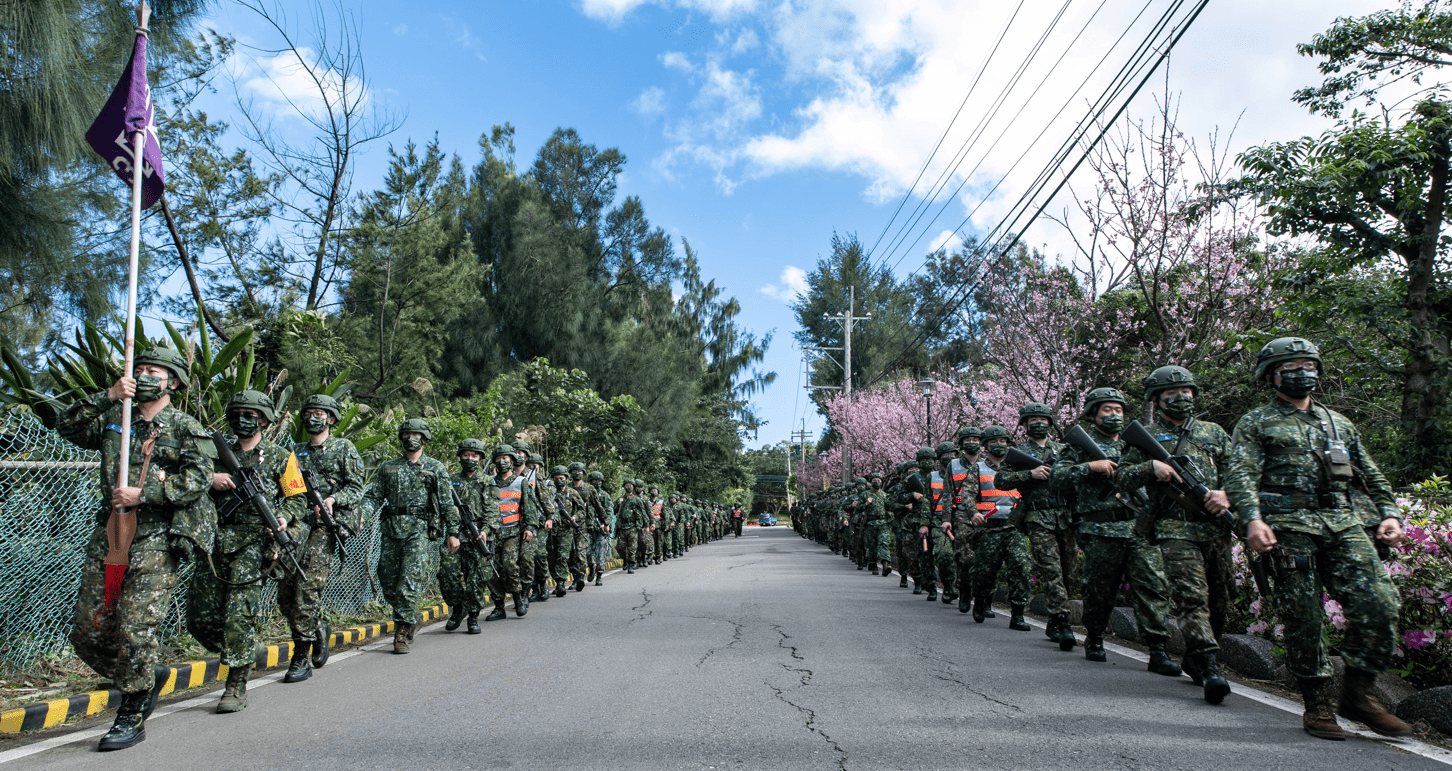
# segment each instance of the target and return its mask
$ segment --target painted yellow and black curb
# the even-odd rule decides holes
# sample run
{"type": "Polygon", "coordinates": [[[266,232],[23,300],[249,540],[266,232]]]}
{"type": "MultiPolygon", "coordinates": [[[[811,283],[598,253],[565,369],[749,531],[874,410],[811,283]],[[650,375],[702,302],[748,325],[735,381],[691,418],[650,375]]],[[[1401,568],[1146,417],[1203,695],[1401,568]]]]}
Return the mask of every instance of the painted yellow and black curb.
{"type": "MultiPolygon", "coordinates": [[[[121,694],[117,689],[92,691],[67,698],[44,701],[0,713],[0,734],[13,734],[50,728],[74,719],[99,714],[118,702],[121,694]]],[[[229,668],[216,657],[200,661],[185,662],[159,668],[158,677],[165,678],[160,692],[162,696],[227,678],[229,668]]],[[[392,621],[366,624],[332,631],[329,646],[354,644],[393,632],[396,624],[392,621]]],[[[259,647],[254,666],[257,670],[273,669],[286,664],[291,658],[293,646],[291,640],[283,643],[259,647]]],[[[449,609],[444,602],[419,611],[420,623],[427,623],[446,616],[449,609]]]]}

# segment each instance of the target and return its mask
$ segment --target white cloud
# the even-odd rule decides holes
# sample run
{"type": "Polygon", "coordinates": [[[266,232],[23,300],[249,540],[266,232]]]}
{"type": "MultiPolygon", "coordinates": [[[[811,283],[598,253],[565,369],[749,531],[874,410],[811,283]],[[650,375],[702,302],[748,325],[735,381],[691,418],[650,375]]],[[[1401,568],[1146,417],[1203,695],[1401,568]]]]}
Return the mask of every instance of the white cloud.
{"type": "Polygon", "coordinates": [[[633,109],[642,116],[653,117],[660,115],[665,111],[665,93],[660,87],[652,86],[643,90],[633,103],[633,109]]]}
{"type": "Polygon", "coordinates": [[[944,230],[929,243],[927,250],[930,253],[940,249],[946,249],[950,252],[962,245],[963,239],[951,230],[944,230]]]}
{"type": "Polygon", "coordinates": [[[367,101],[370,95],[357,93],[362,86],[357,80],[345,81],[335,70],[323,69],[313,48],[300,47],[295,52],[287,51],[269,56],[246,58],[238,57],[228,64],[238,85],[239,94],[260,104],[263,108],[276,115],[297,117],[298,112],[308,117],[318,117],[327,110],[327,101],[337,102],[342,99],[367,101]]]}
{"type": "MultiPolygon", "coordinates": [[[[938,186],[933,213],[921,220],[919,249],[969,217],[978,229],[994,225],[1040,171],[1158,14],[1148,13],[1115,49],[1115,41],[1143,6],[1141,0],[1107,0],[1104,6],[1071,4],[1000,104],[1000,96],[1052,20],[1048,13],[1024,13],[1008,25],[1015,4],[977,0],[797,0],[768,4],[731,0],[649,0],[655,5],[705,11],[720,27],[712,50],[703,54],[665,53],[660,60],[669,69],[679,70],[698,92],[690,113],[664,126],[673,148],[656,159],[656,167],[674,174],[684,162],[706,166],[726,193],[744,181],[806,169],[844,172],[862,178],[865,198],[886,203],[906,193],[936,143],[943,145],[913,191],[919,199],[938,186]],[[721,62],[752,49],[751,69],[730,70],[721,62]],[[942,135],[981,69],[982,77],[950,131],[942,135]],[[981,200],[1000,179],[1005,181],[985,206],[981,200]],[[1001,47],[985,65],[989,52],[1006,28],[1001,47]],[[733,92],[741,110],[726,114],[733,92]],[[930,224],[944,200],[950,205],[930,224]]],[[[1297,56],[1294,44],[1307,41],[1341,16],[1368,14],[1385,6],[1385,0],[1228,0],[1210,5],[1174,51],[1168,87],[1183,94],[1179,126],[1191,138],[1241,121],[1229,153],[1265,141],[1318,132],[1328,124],[1289,102],[1293,89],[1320,81],[1313,60],[1297,56]]],[[[1164,82],[1161,73],[1138,98],[1130,114],[1148,118],[1164,82]]],[[[647,0],[584,0],[586,8],[606,5],[622,16],[647,0]]]]}
{"type": "Polygon", "coordinates": [[[392,29],[395,35],[402,36],[406,35],[408,32],[408,25],[400,23],[393,26],[392,29]]]}
{"type": "Polygon", "coordinates": [[[806,272],[801,268],[794,266],[786,265],[780,274],[779,283],[765,286],[760,288],[760,292],[780,301],[789,303],[794,301],[798,298],[806,295],[809,289],[806,278],[806,272]]]}
{"type": "Polygon", "coordinates": [[[486,61],[482,48],[482,42],[472,33],[467,24],[460,23],[451,18],[444,16],[440,16],[448,38],[473,55],[481,61],[486,61]]]}
{"type": "Polygon", "coordinates": [[[647,4],[666,6],[674,5],[691,10],[700,10],[714,21],[721,21],[757,8],[761,4],[756,0],[665,0],[580,0],[581,10],[588,16],[615,24],[635,9],[647,4]]]}

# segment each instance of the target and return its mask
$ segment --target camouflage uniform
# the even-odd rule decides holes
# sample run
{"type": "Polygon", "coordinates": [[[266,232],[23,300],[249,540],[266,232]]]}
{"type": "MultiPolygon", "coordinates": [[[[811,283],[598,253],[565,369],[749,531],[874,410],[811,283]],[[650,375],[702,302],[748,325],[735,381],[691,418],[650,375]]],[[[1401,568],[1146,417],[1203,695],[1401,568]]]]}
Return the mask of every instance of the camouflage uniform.
{"type": "MultiPolygon", "coordinates": [[[[1156,481],[1152,463],[1142,450],[1128,446],[1115,476],[1115,484],[1122,492],[1146,487],[1152,513],[1156,519],[1155,534],[1164,558],[1175,619],[1185,639],[1186,657],[1218,651],[1218,638],[1229,604],[1230,590],[1233,584],[1228,533],[1188,511],[1170,497],[1168,484],[1156,481]]],[[[1221,489],[1221,472],[1229,466],[1230,436],[1217,424],[1189,418],[1184,429],[1164,419],[1153,421],[1146,429],[1171,455],[1175,456],[1211,490],[1221,489]]]]}
{"type": "MultiPolygon", "coordinates": [[[[1100,640],[1107,625],[1123,577],[1129,585],[1129,596],[1144,638],[1152,650],[1162,650],[1168,636],[1166,621],[1169,612],[1168,585],[1164,575],[1163,557],[1158,549],[1133,532],[1134,512],[1121,503],[1109,477],[1089,471],[1090,456],[1071,445],[1065,447],[1053,467],[1050,482],[1052,488],[1073,490],[1076,515],[1079,519],[1079,542],[1084,552],[1083,576],[1084,622],[1088,637],[1100,640]]],[[[1111,460],[1119,461],[1125,445],[1122,439],[1110,439],[1095,428],[1087,432],[1111,460]]]]}
{"type": "Polygon", "coordinates": [[[616,551],[624,563],[628,573],[633,571],[639,547],[640,520],[638,514],[638,509],[634,502],[637,497],[632,482],[630,489],[625,490],[623,495],[615,501],[614,516],[617,533],[616,551]]]}
{"type": "Polygon", "coordinates": [[[585,488],[584,499],[587,505],[587,519],[590,536],[590,558],[598,580],[610,556],[610,546],[611,534],[614,530],[614,519],[609,496],[597,483],[586,483],[585,488]]]}
{"type": "Polygon", "coordinates": [[[924,574],[928,577],[929,599],[936,599],[937,589],[932,579],[935,572],[942,583],[945,603],[957,598],[959,581],[957,571],[958,558],[952,541],[940,525],[944,522],[952,522],[953,492],[948,486],[948,478],[940,467],[930,473],[930,488],[932,503],[932,510],[929,534],[931,541],[931,561],[924,566],[924,574]]]}
{"type": "Polygon", "coordinates": [[[474,617],[484,608],[491,583],[495,578],[489,555],[498,536],[499,513],[498,509],[499,493],[492,476],[482,467],[470,475],[458,474],[451,476],[451,485],[463,503],[472,509],[479,529],[486,535],[486,544],[472,545],[464,541],[460,514],[444,526],[445,535],[460,539],[460,547],[451,554],[445,546],[440,548],[438,577],[441,596],[450,609],[451,615],[463,614],[474,617]]]}
{"type": "MultiPolygon", "coordinates": [[[[274,548],[261,514],[235,491],[212,491],[211,496],[220,522],[210,570],[201,565],[193,574],[187,591],[187,631],[207,649],[220,654],[221,663],[231,668],[247,668],[253,666],[260,628],[270,613],[263,600],[264,565],[274,548]]],[[[280,480],[292,453],[281,445],[262,439],[251,451],[242,450],[238,441],[231,442],[231,449],[242,467],[257,467],[277,518],[287,521],[289,533],[301,542],[300,533],[293,532],[294,524],[304,519],[304,497],[299,494],[284,499],[280,480]]],[[[226,473],[219,462],[214,471],[226,473]]]]}
{"type": "Polygon", "coordinates": [[[586,575],[586,567],[583,550],[577,548],[577,540],[584,540],[585,503],[578,490],[566,482],[561,486],[556,484],[554,494],[557,510],[554,535],[551,541],[550,566],[552,575],[556,585],[556,595],[563,596],[563,589],[573,583],[582,585],[586,575]]]}
{"type": "Polygon", "coordinates": [[[953,551],[959,575],[958,598],[960,611],[967,612],[972,603],[972,567],[975,557],[974,545],[976,526],[972,523],[979,501],[979,477],[974,460],[965,464],[963,460],[954,457],[949,470],[957,490],[952,514],[953,532],[953,551]]]}
{"type": "MultiPolygon", "coordinates": [[[[1013,523],[1011,516],[1020,496],[1017,491],[997,488],[995,482],[998,471],[989,458],[979,461],[979,511],[987,520],[975,530],[974,553],[972,575],[975,603],[981,603],[985,611],[997,587],[1000,568],[1004,570],[1008,584],[1007,600],[1014,610],[1014,616],[1022,625],[1022,611],[1029,601],[1029,579],[1031,561],[1024,535],[1013,523]]],[[[975,613],[975,621],[985,614],[975,613]]]]}
{"type": "MultiPolygon", "coordinates": [[[[169,609],[177,582],[178,553],[196,549],[203,555],[213,550],[216,519],[206,492],[210,487],[213,451],[211,438],[198,421],[168,405],[149,422],[133,407],[128,484],[142,488],[142,499],[120,594],[109,613],[105,608],[105,560],[108,550],[106,527],[109,505],[97,512],[96,525],[86,546],[78,596],[69,638],[77,656],[101,676],[108,679],[124,694],[147,693],[156,684],[155,671],[159,658],[156,629],[169,609]],[[147,440],[151,440],[149,463],[144,460],[147,440]]],[[[100,490],[110,491],[119,475],[121,402],[112,402],[104,391],[74,402],[59,419],[57,429],[64,438],[84,448],[101,451],[100,490]]]]}
{"type": "Polygon", "coordinates": [[[526,482],[533,490],[542,520],[552,522],[550,529],[541,528],[535,532],[533,539],[523,547],[530,554],[532,580],[535,592],[532,601],[546,601],[548,597],[548,589],[546,585],[551,576],[549,557],[560,528],[554,485],[548,478],[543,478],[537,469],[531,467],[525,471],[526,482]]]}
{"type": "Polygon", "coordinates": [[[516,613],[521,616],[527,612],[527,595],[532,587],[524,568],[533,564],[523,542],[523,532],[537,533],[541,523],[535,497],[528,492],[527,480],[517,474],[511,474],[507,480],[494,476],[493,485],[498,494],[497,505],[499,516],[497,527],[499,535],[493,540],[497,566],[499,572],[491,589],[496,608],[494,618],[502,617],[506,594],[515,596],[516,613]]]}
{"type": "MultiPolygon", "coordinates": [[[[1075,535],[1070,523],[1070,511],[1062,496],[1049,488],[1048,480],[1034,480],[1031,471],[1000,468],[994,478],[995,486],[1004,490],[1017,490],[1022,496],[1019,504],[1029,540],[1035,582],[1041,587],[1046,603],[1046,613],[1051,616],[1068,613],[1068,586],[1072,586],[1078,572],[1078,556],[1075,535]]],[[[1043,447],[1032,441],[1019,445],[1017,449],[1038,459],[1051,468],[1064,449],[1064,444],[1047,439],[1043,447]]]]}
{"type": "Polygon", "coordinates": [[[654,529],[648,534],[648,556],[653,557],[656,562],[660,562],[664,554],[665,529],[669,526],[668,513],[665,499],[656,494],[647,498],[646,502],[650,515],[648,526],[654,529]]]}
{"type": "Polygon", "coordinates": [[[457,511],[453,504],[450,490],[451,476],[443,462],[422,454],[416,463],[402,457],[387,461],[378,468],[376,478],[369,489],[368,498],[380,505],[381,545],[377,574],[385,600],[392,606],[392,618],[399,624],[414,625],[417,621],[417,613],[428,584],[428,550],[442,534],[446,525],[452,530],[457,528],[457,511]]]}
{"type": "Polygon", "coordinates": [[[1350,667],[1373,673],[1387,671],[1395,650],[1400,598],[1348,498],[1348,481],[1330,479],[1314,451],[1325,448],[1330,437],[1322,425],[1327,418],[1348,451],[1383,519],[1399,517],[1391,487],[1363,445],[1356,427],[1343,416],[1314,402],[1311,415],[1278,398],[1242,417],[1236,426],[1230,466],[1224,477],[1225,489],[1241,523],[1262,520],[1274,530],[1279,545],[1289,556],[1313,555],[1315,570],[1287,570],[1275,580],[1276,613],[1285,626],[1286,662],[1291,674],[1302,681],[1327,679],[1332,674],[1323,634],[1325,614],[1321,599],[1323,591],[1341,604],[1348,623],[1339,652],[1350,667]]]}
{"type": "Polygon", "coordinates": [[[889,570],[890,552],[890,533],[886,506],[887,502],[886,494],[881,488],[881,477],[875,475],[873,489],[867,493],[865,502],[864,529],[865,558],[874,574],[879,574],[879,566],[884,570],[889,570]]]}
{"type": "MultiPolygon", "coordinates": [[[[296,555],[307,577],[305,582],[289,571],[278,583],[277,600],[280,612],[287,618],[294,640],[312,639],[319,629],[322,594],[333,564],[333,539],[309,507],[298,526],[289,525],[289,530],[303,545],[296,555]]],[[[331,436],[320,445],[303,442],[295,443],[292,448],[300,469],[313,471],[322,498],[333,497],[332,513],[337,520],[358,531],[362,525],[357,506],[363,501],[365,473],[361,456],[350,441],[331,436]]]]}

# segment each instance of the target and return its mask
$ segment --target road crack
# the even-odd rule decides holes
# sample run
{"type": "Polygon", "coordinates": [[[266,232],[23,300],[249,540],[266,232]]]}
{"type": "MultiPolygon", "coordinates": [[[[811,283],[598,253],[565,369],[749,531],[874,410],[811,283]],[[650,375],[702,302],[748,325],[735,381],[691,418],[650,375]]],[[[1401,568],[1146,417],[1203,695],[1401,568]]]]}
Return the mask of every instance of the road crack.
{"type": "Polygon", "coordinates": [[[692,616],[692,618],[705,620],[720,621],[731,624],[734,628],[731,641],[725,645],[711,648],[699,659],[695,666],[699,668],[712,656],[719,651],[730,649],[737,645],[743,638],[745,625],[730,619],[726,619],[706,616],[692,616]]]}
{"type": "MultiPolygon", "coordinates": [[[[765,685],[773,691],[776,698],[799,712],[804,717],[804,727],[810,732],[822,738],[838,756],[837,760],[838,768],[842,771],[846,771],[849,754],[832,737],[816,725],[816,714],[814,710],[797,703],[788,698],[785,691],[773,685],[768,681],[764,681],[765,685]]],[[[800,654],[795,646],[789,643],[793,638],[777,624],[771,624],[772,629],[780,636],[776,646],[788,652],[794,663],[807,661],[800,654]]],[[[811,669],[786,663],[780,663],[783,669],[798,676],[801,689],[810,686],[814,673],[811,669]]]]}
{"type": "Polygon", "coordinates": [[[642,586],[641,591],[643,601],[640,605],[633,607],[632,610],[638,613],[637,617],[630,622],[642,621],[647,617],[653,615],[653,611],[646,609],[652,599],[648,593],[647,589],[642,586]]]}
{"type": "Polygon", "coordinates": [[[1015,712],[1022,713],[1022,708],[1016,705],[998,698],[986,692],[976,689],[956,675],[953,670],[955,662],[935,655],[924,648],[919,647],[918,652],[919,656],[929,661],[942,665],[947,673],[935,672],[930,673],[939,680],[956,684],[989,702],[1009,708],[1015,712]]]}

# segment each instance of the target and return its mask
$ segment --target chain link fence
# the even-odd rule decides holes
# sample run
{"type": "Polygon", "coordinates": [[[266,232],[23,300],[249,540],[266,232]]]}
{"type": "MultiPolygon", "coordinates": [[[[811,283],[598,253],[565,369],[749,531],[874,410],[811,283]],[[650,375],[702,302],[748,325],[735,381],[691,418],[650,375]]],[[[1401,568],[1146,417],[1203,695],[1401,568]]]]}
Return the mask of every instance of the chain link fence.
{"type": "MultiPolygon", "coordinates": [[[[98,472],[100,453],[79,448],[44,426],[26,411],[0,412],[0,672],[21,674],[43,658],[62,660],[73,657],[68,638],[86,546],[92,535],[101,501],[98,472]]],[[[337,554],[323,597],[326,612],[350,617],[362,614],[370,604],[383,601],[375,577],[380,549],[380,531],[376,512],[366,511],[359,532],[347,541],[349,559],[340,565],[337,554]]],[[[182,564],[178,591],[159,632],[163,644],[185,631],[186,586],[197,563],[189,559],[182,564]]],[[[276,588],[269,583],[263,608],[271,616],[276,588]]],[[[432,565],[427,574],[432,577],[436,571],[432,565]]],[[[436,567],[437,552],[430,553],[436,567]]]]}

